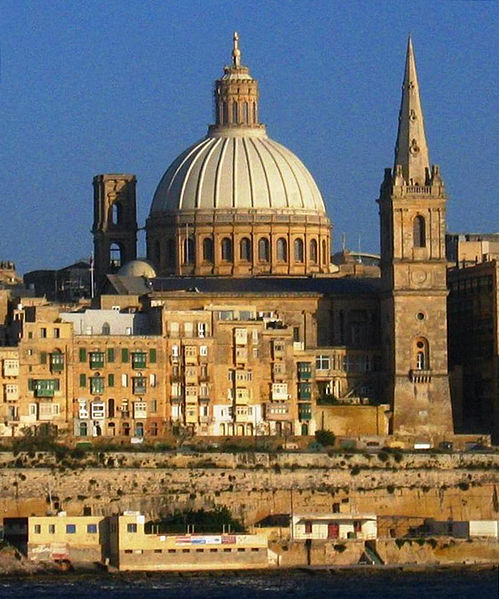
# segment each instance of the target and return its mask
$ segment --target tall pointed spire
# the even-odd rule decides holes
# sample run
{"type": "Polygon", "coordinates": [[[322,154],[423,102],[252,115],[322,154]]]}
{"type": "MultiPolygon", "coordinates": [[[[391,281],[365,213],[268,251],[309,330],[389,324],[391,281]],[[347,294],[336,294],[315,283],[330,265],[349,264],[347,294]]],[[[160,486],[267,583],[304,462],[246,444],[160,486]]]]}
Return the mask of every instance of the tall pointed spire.
{"type": "Polygon", "coordinates": [[[395,150],[395,173],[401,173],[406,184],[424,186],[429,176],[430,167],[428,149],[425,132],[414,53],[410,35],[408,39],[404,79],[402,90],[402,97],[400,110],[397,140],[395,150]]]}

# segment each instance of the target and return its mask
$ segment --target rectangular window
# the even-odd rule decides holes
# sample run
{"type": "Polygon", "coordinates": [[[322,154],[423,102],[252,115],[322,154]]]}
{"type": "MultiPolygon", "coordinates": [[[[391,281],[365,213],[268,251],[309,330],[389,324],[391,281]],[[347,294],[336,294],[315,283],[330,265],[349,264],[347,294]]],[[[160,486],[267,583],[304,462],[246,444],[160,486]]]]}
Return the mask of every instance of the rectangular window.
{"type": "Polygon", "coordinates": [[[58,379],[50,379],[46,380],[43,379],[34,381],[34,389],[36,397],[53,397],[55,391],[58,391],[60,387],[58,379]]]}
{"type": "Polygon", "coordinates": [[[66,534],[75,534],[76,532],[76,525],[74,524],[67,524],[66,527],[66,534]]]}
{"type": "Polygon", "coordinates": [[[63,370],[64,368],[64,355],[59,352],[55,352],[50,354],[50,364],[51,372],[59,372],[63,370]]]}
{"type": "Polygon", "coordinates": [[[108,348],[107,351],[107,361],[111,363],[115,361],[115,352],[114,348],[108,348]]]}
{"type": "Polygon", "coordinates": [[[60,338],[60,329],[58,327],[54,327],[53,332],[53,337],[56,338],[60,338]]]}
{"type": "Polygon", "coordinates": [[[79,383],[80,387],[86,387],[86,374],[82,373],[79,376],[79,383]]]}
{"type": "Polygon", "coordinates": [[[149,379],[149,383],[151,387],[155,387],[156,385],[156,375],[154,374],[150,374],[149,379]]]}
{"type": "Polygon", "coordinates": [[[47,352],[43,351],[41,352],[40,353],[40,363],[42,364],[46,364],[47,362],[47,352]]]}
{"type": "Polygon", "coordinates": [[[121,351],[121,359],[122,363],[127,363],[129,359],[129,354],[128,349],[124,348],[121,351]]]}
{"type": "Polygon", "coordinates": [[[136,533],[137,531],[137,524],[135,523],[128,523],[127,526],[127,532],[130,533],[136,533]]]}
{"type": "Polygon", "coordinates": [[[151,411],[152,413],[156,413],[157,411],[157,400],[153,399],[152,401],[151,399],[151,411]]]}
{"type": "Polygon", "coordinates": [[[97,532],[97,524],[88,524],[87,527],[87,533],[92,534],[96,534],[97,532]]]}
{"type": "Polygon", "coordinates": [[[171,354],[173,358],[178,358],[179,356],[179,346],[177,345],[173,345],[171,349],[171,354]]]}
{"type": "Polygon", "coordinates": [[[204,357],[206,357],[208,354],[208,347],[204,345],[200,346],[200,355],[204,357]]]}
{"type": "Polygon", "coordinates": [[[136,394],[142,394],[146,393],[146,377],[133,377],[132,379],[133,393],[136,394]]]}
{"type": "Polygon", "coordinates": [[[34,533],[36,534],[40,534],[41,532],[41,525],[34,525],[34,533]]]}
{"type": "Polygon", "coordinates": [[[104,392],[104,378],[99,376],[100,377],[90,377],[90,392],[95,395],[96,395],[100,394],[104,392]]]}
{"type": "Polygon", "coordinates": [[[80,348],[79,351],[79,361],[82,362],[86,362],[86,349],[84,348],[80,348]]]}
{"type": "Polygon", "coordinates": [[[55,534],[55,525],[53,524],[49,524],[48,526],[48,530],[49,534],[55,534]]]}
{"type": "Polygon", "coordinates": [[[133,352],[132,355],[132,368],[140,370],[146,368],[146,353],[144,352],[133,352]]]}
{"type": "Polygon", "coordinates": [[[104,366],[104,352],[98,351],[100,352],[90,352],[89,356],[90,364],[90,368],[95,369],[102,369],[104,366]]]}
{"type": "Polygon", "coordinates": [[[108,373],[108,385],[109,387],[113,387],[115,382],[114,378],[114,374],[110,373],[109,375],[108,373]]]}
{"type": "Polygon", "coordinates": [[[305,534],[311,534],[312,532],[312,522],[310,521],[306,521],[305,524],[305,534]]]}
{"type": "Polygon", "coordinates": [[[149,359],[150,363],[156,363],[157,359],[157,354],[156,349],[152,348],[149,351],[149,359]]]}
{"type": "Polygon", "coordinates": [[[40,328],[40,337],[42,338],[46,338],[47,336],[47,329],[43,327],[44,328],[40,328]]]}
{"type": "Polygon", "coordinates": [[[128,375],[123,373],[121,377],[122,387],[126,388],[128,385],[128,375]]]}
{"type": "Polygon", "coordinates": [[[330,360],[329,356],[321,355],[317,355],[316,358],[316,369],[319,370],[329,370],[330,368],[330,360]]]}

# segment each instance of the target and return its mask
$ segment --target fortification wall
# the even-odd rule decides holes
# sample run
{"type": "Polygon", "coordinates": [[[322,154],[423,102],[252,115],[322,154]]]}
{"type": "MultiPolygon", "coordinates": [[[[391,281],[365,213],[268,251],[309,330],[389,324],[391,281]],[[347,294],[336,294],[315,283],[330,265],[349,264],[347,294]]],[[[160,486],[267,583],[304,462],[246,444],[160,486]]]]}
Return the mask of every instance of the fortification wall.
{"type": "Polygon", "coordinates": [[[51,509],[63,509],[69,514],[81,515],[85,506],[94,514],[109,514],[131,509],[157,516],[187,507],[208,509],[218,505],[228,506],[247,526],[270,514],[286,513],[352,512],[376,513],[380,516],[406,516],[431,517],[441,520],[497,519],[499,512],[498,457],[494,454],[331,454],[284,453],[271,455],[262,453],[219,454],[209,453],[102,453],[77,459],[67,457],[57,460],[53,455],[38,453],[13,455],[9,453],[0,453],[0,509],[3,516],[42,515],[51,509]]]}

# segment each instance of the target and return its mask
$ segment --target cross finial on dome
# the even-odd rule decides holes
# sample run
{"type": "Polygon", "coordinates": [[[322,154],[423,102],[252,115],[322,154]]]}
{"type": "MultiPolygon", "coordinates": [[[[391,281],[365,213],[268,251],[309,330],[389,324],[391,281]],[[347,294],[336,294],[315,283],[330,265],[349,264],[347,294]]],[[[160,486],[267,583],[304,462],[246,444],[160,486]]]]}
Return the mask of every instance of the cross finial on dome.
{"type": "Polygon", "coordinates": [[[237,32],[234,32],[233,37],[233,47],[232,54],[233,62],[233,66],[238,67],[241,65],[241,52],[238,45],[239,40],[239,36],[237,32]]]}

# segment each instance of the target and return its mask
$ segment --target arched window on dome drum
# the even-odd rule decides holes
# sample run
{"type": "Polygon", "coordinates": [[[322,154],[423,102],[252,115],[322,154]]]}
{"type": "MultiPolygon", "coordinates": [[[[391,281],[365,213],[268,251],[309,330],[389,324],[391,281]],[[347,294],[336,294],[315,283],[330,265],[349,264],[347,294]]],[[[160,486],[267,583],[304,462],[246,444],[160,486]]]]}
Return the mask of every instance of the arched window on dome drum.
{"type": "Polygon", "coordinates": [[[212,263],[213,261],[213,254],[214,256],[213,247],[213,242],[212,238],[208,237],[206,237],[203,241],[203,261],[212,263]]]}
{"type": "Polygon", "coordinates": [[[304,247],[302,238],[298,238],[294,240],[294,258],[295,262],[301,263],[304,262],[304,247]]]}
{"type": "Polygon", "coordinates": [[[253,123],[257,123],[257,105],[255,101],[253,104],[253,123]]]}
{"type": "Polygon", "coordinates": [[[328,263],[327,256],[327,244],[326,240],[323,240],[322,243],[322,262],[323,264],[327,264],[328,263]]]}
{"type": "Polygon", "coordinates": [[[259,239],[258,246],[258,258],[260,262],[269,262],[270,256],[269,247],[269,243],[268,239],[263,237],[259,239]]]}
{"type": "Polygon", "coordinates": [[[109,263],[111,268],[116,269],[120,268],[123,263],[123,254],[122,249],[120,245],[116,243],[112,243],[110,246],[109,257],[109,263]]]}
{"type": "Polygon", "coordinates": [[[421,215],[417,215],[414,219],[413,224],[413,233],[414,247],[426,247],[426,228],[425,219],[421,215]]]}
{"type": "Polygon", "coordinates": [[[314,238],[310,242],[310,261],[313,263],[317,263],[317,242],[314,238]]]}
{"type": "Polygon", "coordinates": [[[190,237],[184,240],[184,264],[194,264],[195,260],[195,249],[194,238],[190,237]]]}
{"type": "Polygon", "coordinates": [[[251,259],[251,242],[249,238],[242,238],[240,242],[240,260],[243,261],[250,261],[251,259]]]}
{"type": "Polygon", "coordinates": [[[243,123],[245,124],[249,124],[249,113],[248,102],[244,102],[243,105],[243,123]]]}
{"type": "Polygon", "coordinates": [[[232,122],[235,124],[239,123],[238,122],[238,106],[236,102],[235,101],[232,105],[232,122]]]}
{"type": "Polygon", "coordinates": [[[175,243],[174,239],[168,238],[166,244],[166,256],[167,264],[170,266],[175,266],[176,262],[176,258],[175,243]]]}
{"type": "Polygon", "coordinates": [[[287,244],[286,239],[280,237],[277,241],[277,261],[280,262],[286,262],[287,260],[287,244]]]}
{"type": "Polygon", "coordinates": [[[232,262],[233,257],[232,248],[232,242],[230,238],[226,237],[227,238],[223,238],[221,244],[221,248],[222,260],[228,262],[232,262]]]}

